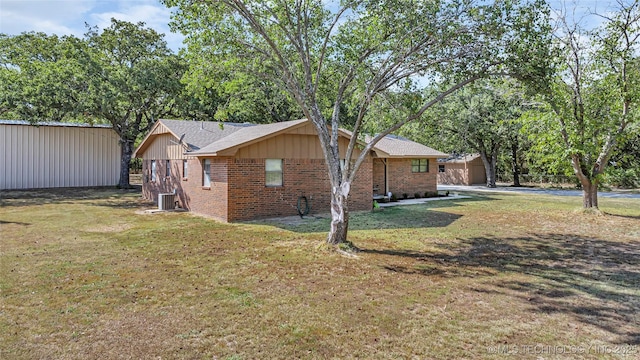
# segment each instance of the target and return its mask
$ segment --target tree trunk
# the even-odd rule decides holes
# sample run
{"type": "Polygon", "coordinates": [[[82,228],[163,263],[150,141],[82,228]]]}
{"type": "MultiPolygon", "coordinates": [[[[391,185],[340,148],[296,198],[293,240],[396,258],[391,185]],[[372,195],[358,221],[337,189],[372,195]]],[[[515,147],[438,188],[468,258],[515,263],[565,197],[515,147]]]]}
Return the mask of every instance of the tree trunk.
{"type": "Polygon", "coordinates": [[[120,188],[127,189],[131,188],[129,180],[129,167],[133,152],[134,142],[131,140],[121,140],[121,164],[120,177],[118,187],[120,188]]]}
{"type": "Polygon", "coordinates": [[[518,165],[517,156],[518,144],[517,139],[514,139],[511,144],[512,169],[513,179],[513,186],[517,187],[521,186],[519,178],[520,170],[518,165]]]}
{"type": "Polygon", "coordinates": [[[337,187],[333,187],[331,197],[331,214],[332,216],[330,230],[327,239],[327,243],[333,245],[337,245],[347,240],[348,226],[348,218],[349,218],[347,201],[350,188],[350,182],[346,182],[337,187]]]}
{"type": "Polygon", "coordinates": [[[491,158],[488,158],[487,153],[480,153],[485,169],[486,177],[487,182],[486,183],[488,188],[496,188],[496,165],[497,155],[495,156],[492,154],[491,158]]]}
{"type": "Polygon", "coordinates": [[[580,157],[576,154],[571,155],[571,164],[573,168],[574,173],[580,182],[583,189],[583,208],[588,209],[594,208],[597,209],[598,207],[597,191],[598,189],[598,181],[596,177],[597,173],[592,177],[587,176],[581,166],[580,157]]]}
{"type": "Polygon", "coordinates": [[[585,179],[581,179],[581,183],[583,190],[583,208],[588,209],[593,208],[598,209],[598,197],[597,193],[598,187],[598,181],[592,181],[587,178],[583,178],[585,179]]]}

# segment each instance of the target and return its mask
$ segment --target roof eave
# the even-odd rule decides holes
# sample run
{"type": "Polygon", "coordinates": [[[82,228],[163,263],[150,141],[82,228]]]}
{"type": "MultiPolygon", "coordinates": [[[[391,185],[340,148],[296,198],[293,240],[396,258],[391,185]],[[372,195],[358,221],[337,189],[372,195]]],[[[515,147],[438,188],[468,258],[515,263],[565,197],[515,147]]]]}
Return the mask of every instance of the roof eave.
{"type": "Polygon", "coordinates": [[[383,152],[379,150],[374,150],[378,156],[378,157],[383,158],[409,159],[426,158],[433,158],[437,159],[440,158],[444,158],[447,156],[443,155],[431,154],[430,155],[420,154],[408,154],[410,155],[405,154],[401,155],[395,154],[388,154],[383,152]],[[380,152],[384,154],[384,156],[381,156],[380,152]]]}
{"type": "Polygon", "coordinates": [[[203,157],[217,157],[222,155],[218,152],[204,152],[194,151],[192,152],[185,152],[182,154],[189,156],[194,156],[198,158],[203,157]]]}
{"type": "Polygon", "coordinates": [[[201,156],[231,156],[235,155],[237,151],[241,148],[254,144],[287,132],[292,130],[303,126],[307,124],[308,120],[306,120],[271,133],[266,134],[252,139],[239,144],[220,149],[214,152],[195,152],[190,154],[200,157],[201,156]]]}

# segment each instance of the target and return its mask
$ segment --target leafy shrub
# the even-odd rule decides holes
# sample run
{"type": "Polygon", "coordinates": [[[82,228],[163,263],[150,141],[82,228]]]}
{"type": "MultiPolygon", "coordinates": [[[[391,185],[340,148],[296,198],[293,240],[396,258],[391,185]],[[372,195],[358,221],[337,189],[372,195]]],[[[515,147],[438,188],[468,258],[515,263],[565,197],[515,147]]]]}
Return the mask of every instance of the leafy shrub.
{"type": "Polygon", "coordinates": [[[424,197],[427,198],[432,198],[437,197],[439,196],[437,191],[427,191],[424,193],[424,197]]]}
{"type": "Polygon", "coordinates": [[[612,168],[608,170],[605,176],[604,182],[608,185],[613,187],[626,188],[635,188],[640,186],[640,171],[636,169],[630,169],[612,168]]]}
{"type": "Polygon", "coordinates": [[[417,191],[414,195],[414,198],[418,199],[421,198],[421,194],[418,192],[417,191]]]}
{"type": "Polygon", "coordinates": [[[408,198],[408,194],[407,193],[403,193],[402,195],[403,199],[407,199],[408,198]]]}

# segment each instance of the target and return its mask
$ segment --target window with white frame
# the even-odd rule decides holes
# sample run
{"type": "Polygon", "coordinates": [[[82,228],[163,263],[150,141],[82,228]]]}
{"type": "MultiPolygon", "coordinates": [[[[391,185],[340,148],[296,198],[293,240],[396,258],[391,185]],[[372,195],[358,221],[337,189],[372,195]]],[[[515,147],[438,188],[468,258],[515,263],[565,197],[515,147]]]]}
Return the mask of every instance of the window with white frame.
{"type": "Polygon", "coordinates": [[[413,159],[411,162],[412,172],[417,173],[428,172],[428,163],[429,165],[428,159],[413,159]]]}
{"type": "Polygon", "coordinates": [[[182,164],[182,177],[186,179],[188,176],[188,161],[185,159],[182,164]]]}
{"type": "Polygon", "coordinates": [[[265,185],[271,187],[283,186],[283,159],[265,159],[265,185]]]}
{"type": "Polygon", "coordinates": [[[166,160],[165,165],[166,163],[165,175],[166,177],[170,177],[171,167],[171,165],[170,160],[166,160]]]}
{"type": "Polygon", "coordinates": [[[210,159],[204,159],[203,162],[203,181],[202,185],[205,187],[210,187],[211,181],[211,164],[210,159]]]}

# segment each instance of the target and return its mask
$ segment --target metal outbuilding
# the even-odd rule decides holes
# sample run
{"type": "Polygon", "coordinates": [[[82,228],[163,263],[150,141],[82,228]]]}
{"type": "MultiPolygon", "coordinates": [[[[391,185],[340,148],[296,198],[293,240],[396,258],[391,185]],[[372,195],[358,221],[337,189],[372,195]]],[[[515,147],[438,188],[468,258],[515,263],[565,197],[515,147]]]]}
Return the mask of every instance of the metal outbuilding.
{"type": "Polygon", "coordinates": [[[0,190],[69,187],[113,186],[119,184],[121,148],[118,135],[111,127],[102,125],[91,125],[71,123],[57,123],[51,122],[32,124],[26,121],[0,120],[0,190]]]}

